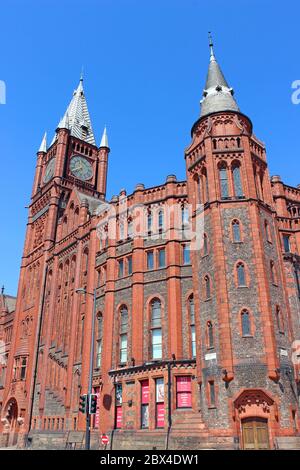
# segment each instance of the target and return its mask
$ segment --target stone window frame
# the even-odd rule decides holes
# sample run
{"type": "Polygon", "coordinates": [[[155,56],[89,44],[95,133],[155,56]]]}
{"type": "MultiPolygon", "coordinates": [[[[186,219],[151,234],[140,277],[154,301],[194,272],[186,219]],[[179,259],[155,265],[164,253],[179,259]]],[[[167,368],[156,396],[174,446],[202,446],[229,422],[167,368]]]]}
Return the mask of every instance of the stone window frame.
{"type": "Polygon", "coordinates": [[[234,279],[236,288],[242,288],[240,289],[249,288],[250,284],[250,279],[249,270],[247,264],[244,260],[240,259],[238,260],[237,260],[234,266],[234,279]],[[238,266],[239,266],[242,265],[244,266],[244,273],[245,283],[244,285],[240,285],[239,283],[238,274],[238,266]]]}
{"type": "Polygon", "coordinates": [[[234,217],[236,218],[231,219],[230,224],[230,229],[231,239],[232,243],[239,244],[244,242],[244,234],[243,225],[239,218],[234,217]],[[240,240],[239,241],[235,240],[234,233],[234,226],[236,223],[239,227],[240,236],[240,240]]]}
{"type": "Polygon", "coordinates": [[[254,336],[255,329],[254,326],[254,321],[253,314],[250,308],[247,307],[249,306],[245,306],[239,310],[239,322],[240,336],[243,338],[253,338],[254,336]],[[242,317],[245,312],[247,312],[249,321],[250,333],[248,334],[244,334],[243,330],[243,326],[242,322],[243,318],[242,317]]]}

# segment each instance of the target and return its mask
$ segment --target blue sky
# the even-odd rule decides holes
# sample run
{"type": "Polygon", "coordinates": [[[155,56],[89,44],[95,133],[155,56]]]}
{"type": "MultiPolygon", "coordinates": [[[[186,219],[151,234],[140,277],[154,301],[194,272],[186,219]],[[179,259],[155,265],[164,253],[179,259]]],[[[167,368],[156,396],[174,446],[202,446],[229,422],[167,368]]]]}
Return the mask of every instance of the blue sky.
{"type": "Polygon", "coordinates": [[[130,193],[138,181],[150,186],[162,183],[168,174],[175,173],[179,179],[185,179],[184,148],[190,143],[190,128],[199,115],[199,102],[206,75],[209,55],[207,36],[209,29],[213,32],[216,56],[230,85],[234,87],[240,109],[252,119],[255,134],[267,144],[270,174],[280,174],[287,184],[294,185],[300,184],[299,167],[299,129],[300,107],[291,103],[291,83],[300,78],[299,61],[299,4],[295,1],[278,2],[263,0],[204,1],[200,0],[11,0],[2,4],[0,11],[0,38],[1,42],[0,79],[5,81],[7,89],[7,104],[0,106],[1,214],[0,247],[0,283],[5,285],[7,293],[16,294],[27,216],[25,206],[29,204],[37,151],[45,129],[50,139],[78,83],[82,65],[84,69],[84,85],[94,130],[99,144],[104,125],[107,124],[111,149],[108,182],[108,197],[119,192],[123,186],[130,193]]]}

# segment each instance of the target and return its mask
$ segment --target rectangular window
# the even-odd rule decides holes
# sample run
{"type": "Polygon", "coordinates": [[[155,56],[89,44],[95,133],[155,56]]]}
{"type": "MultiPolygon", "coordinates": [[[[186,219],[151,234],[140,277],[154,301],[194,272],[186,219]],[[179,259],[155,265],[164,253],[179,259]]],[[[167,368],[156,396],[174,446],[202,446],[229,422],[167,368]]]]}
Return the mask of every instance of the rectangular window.
{"type": "Polygon", "coordinates": [[[155,397],[156,401],[156,428],[164,428],[165,422],[165,415],[164,394],[164,379],[162,378],[157,378],[155,382],[156,393],[155,397]]]}
{"type": "Polygon", "coordinates": [[[149,380],[145,380],[141,381],[141,428],[145,429],[150,427],[149,426],[149,380]]]}
{"type": "Polygon", "coordinates": [[[176,377],[176,394],[177,408],[191,408],[192,404],[191,397],[191,376],[178,376],[180,377],[176,377]]]}
{"type": "Polygon", "coordinates": [[[122,426],[122,384],[116,384],[115,393],[115,427],[116,429],[120,429],[122,426]]]}
{"type": "Polygon", "coordinates": [[[147,254],[147,269],[149,270],[154,269],[154,258],[153,251],[148,251],[147,254]]]}
{"type": "Polygon", "coordinates": [[[132,273],[132,256],[129,256],[127,259],[128,266],[127,264],[128,270],[128,275],[131,275],[132,273]]]}
{"type": "Polygon", "coordinates": [[[184,244],[186,245],[183,245],[183,264],[189,264],[191,263],[190,256],[190,246],[188,244],[184,244]]]}
{"type": "Polygon", "coordinates": [[[97,350],[96,363],[96,367],[99,368],[101,367],[101,363],[102,349],[102,340],[100,339],[98,340],[97,341],[97,350]]]}
{"type": "Polygon", "coordinates": [[[122,363],[126,363],[127,361],[127,335],[126,333],[120,335],[120,362],[122,363]]]}
{"type": "Polygon", "coordinates": [[[290,252],[290,243],[289,236],[287,235],[283,235],[283,240],[284,250],[286,253],[290,252]]]}
{"type": "Polygon", "coordinates": [[[119,278],[123,277],[124,273],[124,262],[123,260],[119,260],[119,270],[118,274],[119,278]]]}
{"type": "Polygon", "coordinates": [[[162,357],[162,332],[161,328],[157,328],[152,330],[152,359],[161,359],[162,357]]]}
{"type": "Polygon", "coordinates": [[[158,267],[165,267],[165,249],[159,249],[158,252],[158,267]]]}

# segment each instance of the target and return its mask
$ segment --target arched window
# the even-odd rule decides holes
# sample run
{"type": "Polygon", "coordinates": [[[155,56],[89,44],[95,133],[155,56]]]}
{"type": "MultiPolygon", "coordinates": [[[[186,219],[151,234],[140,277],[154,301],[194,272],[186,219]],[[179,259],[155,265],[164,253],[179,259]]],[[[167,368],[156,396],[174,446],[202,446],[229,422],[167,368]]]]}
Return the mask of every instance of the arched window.
{"type": "Polygon", "coordinates": [[[162,232],[164,227],[164,213],[163,209],[160,209],[158,213],[158,226],[159,232],[162,232]]]}
{"type": "Polygon", "coordinates": [[[191,349],[192,357],[196,357],[196,340],[195,321],[195,320],[194,299],[193,294],[189,297],[188,302],[189,315],[190,325],[190,333],[191,345],[191,349]]]}
{"type": "Polygon", "coordinates": [[[153,299],[150,306],[151,308],[151,355],[152,359],[162,359],[162,338],[161,315],[161,303],[159,299],[153,299]]]}
{"type": "Polygon", "coordinates": [[[227,168],[225,163],[224,163],[220,165],[219,169],[220,189],[221,194],[221,198],[227,198],[229,197],[228,180],[227,172],[227,168]]]}
{"type": "Polygon", "coordinates": [[[207,324],[207,348],[214,348],[214,336],[213,325],[211,321],[208,321],[207,324]]]}
{"type": "Polygon", "coordinates": [[[242,332],[242,336],[250,336],[251,334],[251,329],[250,316],[248,311],[247,310],[243,310],[241,313],[241,318],[242,332]]]}
{"type": "Polygon", "coordinates": [[[237,274],[238,286],[246,286],[246,280],[245,269],[245,265],[242,263],[238,263],[237,268],[237,274]]]}
{"type": "Polygon", "coordinates": [[[83,257],[83,270],[86,274],[87,273],[88,267],[88,259],[89,251],[87,248],[84,250],[83,257]]]}
{"type": "Polygon", "coordinates": [[[152,216],[152,212],[150,211],[148,211],[147,218],[147,230],[150,234],[152,230],[152,222],[153,224],[152,216]]]}
{"type": "Polygon", "coordinates": [[[281,310],[279,306],[277,306],[276,309],[276,318],[277,326],[279,333],[284,334],[284,323],[282,314],[281,310]]]}
{"type": "Polygon", "coordinates": [[[237,243],[240,242],[241,242],[241,236],[240,223],[239,221],[235,219],[232,223],[232,228],[233,242],[237,243]]]}
{"type": "Polygon", "coordinates": [[[124,304],[120,309],[120,337],[119,348],[120,354],[119,359],[120,357],[120,363],[126,363],[127,361],[127,357],[128,353],[127,349],[128,343],[128,310],[127,308],[124,304]]]}
{"type": "Polygon", "coordinates": [[[237,198],[243,197],[243,191],[241,177],[240,170],[240,166],[236,164],[236,165],[233,166],[232,171],[233,179],[234,191],[235,197],[239,197],[237,198]]]}
{"type": "Polygon", "coordinates": [[[96,368],[100,368],[101,366],[102,352],[102,346],[103,326],[103,321],[102,314],[100,313],[98,313],[97,318],[97,332],[96,351],[96,368]]]}
{"type": "Polygon", "coordinates": [[[211,297],[211,285],[210,278],[207,274],[204,278],[205,288],[205,293],[206,299],[210,299],[211,297]]]}

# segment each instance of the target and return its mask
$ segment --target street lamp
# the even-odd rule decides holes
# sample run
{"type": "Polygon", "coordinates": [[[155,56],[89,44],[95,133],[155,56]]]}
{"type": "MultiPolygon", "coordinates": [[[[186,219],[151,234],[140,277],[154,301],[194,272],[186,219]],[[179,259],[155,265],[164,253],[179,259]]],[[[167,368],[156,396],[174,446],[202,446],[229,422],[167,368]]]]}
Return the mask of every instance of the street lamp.
{"type": "Polygon", "coordinates": [[[88,391],[87,396],[86,419],[86,428],[85,445],[85,449],[88,450],[90,449],[90,432],[91,420],[90,407],[90,403],[92,392],[92,386],[94,355],[94,346],[95,328],[96,306],[96,294],[97,288],[94,288],[93,292],[88,292],[85,288],[81,287],[83,288],[78,288],[74,291],[78,294],[85,294],[93,296],[93,304],[92,325],[91,332],[90,355],[89,370],[88,391]]]}

